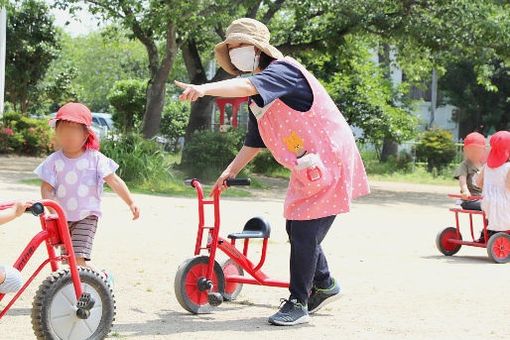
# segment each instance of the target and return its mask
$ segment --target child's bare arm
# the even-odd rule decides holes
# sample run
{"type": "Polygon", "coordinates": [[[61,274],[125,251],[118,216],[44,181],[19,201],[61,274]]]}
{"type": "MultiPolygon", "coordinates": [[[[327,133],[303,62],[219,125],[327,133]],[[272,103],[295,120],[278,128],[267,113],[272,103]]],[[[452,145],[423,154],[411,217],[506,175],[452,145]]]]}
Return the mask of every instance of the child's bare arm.
{"type": "Polygon", "coordinates": [[[462,195],[462,196],[467,197],[471,195],[467,185],[467,177],[462,175],[460,176],[459,177],[459,181],[460,191],[462,195]]]}
{"type": "Polygon", "coordinates": [[[482,169],[476,178],[476,183],[477,187],[482,188],[483,188],[484,180],[484,170],[482,167],[482,169]]]}
{"type": "Polygon", "coordinates": [[[7,223],[22,215],[25,211],[25,210],[31,206],[31,202],[16,202],[13,206],[7,209],[0,211],[0,225],[3,224],[7,223]]]}
{"type": "Polygon", "coordinates": [[[128,205],[131,210],[133,215],[133,219],[138,219],[140,214],[140,210],[133,198],[127,186],[123,180],[117,175],[114,173],[104,178],[105,181],[116,194],[128,205]]]}
{"type": "Polygon", "coordinates": [[[41,193],[41,197],[44,199],[51,199],[51,200],[55,199],[55,189],[48,183],[44,181],[42,181],[41,188],[40,187],[41,193]]]}

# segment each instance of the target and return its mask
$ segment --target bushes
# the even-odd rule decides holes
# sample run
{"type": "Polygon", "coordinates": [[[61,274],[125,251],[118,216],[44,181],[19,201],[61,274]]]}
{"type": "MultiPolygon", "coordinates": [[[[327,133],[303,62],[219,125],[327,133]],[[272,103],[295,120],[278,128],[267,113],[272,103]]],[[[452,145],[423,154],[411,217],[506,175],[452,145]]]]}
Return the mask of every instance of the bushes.
{"type": "Polygon", "coordinates": [[[50,152],[52,148],[51,142],[52,142],[53,131],[49,126],[47,120],[40,120],[27,117],[14,113],[6,113],[3,117],[0,126],[0,153],[15,153],[34,156],[41,156],[50,152]]]}
{"type": "Polygon", "coordinates": [[[245,131],[238,129],[232,129],[227,132],[221,133],[210,131],[196,131],[191,140],[186,143],[185,147],[186,151],[182,160],[182,167],[186,174],[192,177],[197,177],[203,180],[208,180],[215,179],[235,157],[237,153],[242,146],[244,138],[245,131]]]}
{"type": "Polygon", "coordinates": [[[276,171],[282,168],[282,167],[274,158],[269,151],[264,150],[259,153],[251,163],[252,169],[255,173],[266,174],[266,175],[271,174],[276,171]]]}
{"type": "Polygon", "coordinates": [[[417,157],[419,160],[423,160],[427,162],[427,168],[429,172],[432,172],[435,168],[438,172],[447,166],[455,159],[456,153],[456,147],[451,133],[445,130],[439,129],[435,129],[424,132],[416,149],[417,157]]]}
{"type": "Polygon", "coordinates": [[[183,137],[189,120],[189,103],[186,103],[178,101],[170,101],[164,108],[162,118],[160,130],[163,135],[168,139],[171,151],[176,151],[179,137],[183,137]]]}
{"type": "Polygon", "coordinates": [[[161,148],[155,142],[146,140],[142,136],[133,133],[122,135],[118,140],[107,140],[102,143],[101,151],[107,156],[116,161],[119,165],[118,175],[127,182],[142,184],[147,181],[156,182],[159,180],[168,180],[170,176],[169,169],[169,165],[161,148]]]}
{"type": "Polygon", "coordinates": [[[115,83],[108,96],[108,100],[114,111],[112,118],[119,129],[126,133],[134,130],[141,124],[143,117],[146,100],[146,89],[147,85],[145,81],[135,79],[119,80],[115,83]]]}

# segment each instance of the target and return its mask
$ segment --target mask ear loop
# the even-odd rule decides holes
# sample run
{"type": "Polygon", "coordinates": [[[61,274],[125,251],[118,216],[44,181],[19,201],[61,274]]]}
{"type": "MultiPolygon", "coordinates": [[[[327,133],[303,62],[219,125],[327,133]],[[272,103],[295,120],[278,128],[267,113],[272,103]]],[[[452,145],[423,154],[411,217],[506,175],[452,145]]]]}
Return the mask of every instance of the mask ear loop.
{"type": "MultiPolygon", "coordinates": [[[[257,53],[255,52],[254,54],[253,65],[251,74],[253,77],[256,67],[258,67],[258,65],[256,66],[255,67],[257,58],[257,53]]],[[[259,53],[258,55],[260,59],[260,54],[261,52],[259,49],[259,53]]],[[[255,51],[255,46],[253,47],[254,49],[255,51]]]]}

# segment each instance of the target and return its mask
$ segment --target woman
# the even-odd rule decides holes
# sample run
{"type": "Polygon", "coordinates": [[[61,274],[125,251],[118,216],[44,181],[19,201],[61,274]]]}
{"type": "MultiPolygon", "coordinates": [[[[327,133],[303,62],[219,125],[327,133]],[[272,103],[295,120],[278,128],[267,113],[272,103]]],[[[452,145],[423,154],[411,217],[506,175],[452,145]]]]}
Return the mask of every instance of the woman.
{"type": "Polygon", "coordinates": [[[179,96],[181,100],[194,101],[205,95],[231,97],[250,97],[250,117],[248,131],[244,145],[236,157],[218,179],[214,189],[225,190],[225,179],[235,177],[258,153],[262,148],[267,147],[277,161],[291,171],[290,183],[285,202],[284,215],[287,220],[286,228],[291,244],[290,267],[290,297],[268,321],[276,325],[294,325],[310,321],[308,317],[340,294],[340,287],[330,274],[325,256],[320,244],[326,235],[337,214],[349,212],[351,199],[370,193],[365,171],[350,128],[330,97],[315,77],[294,59],[283,56],[281,52],[269,44],[270,34],[266,26],[253,19],[243,18],[234,21],[227,29],[225,41],[215,47],[216,60],[223,69],[232,75],[253,74],[247,78],[239,78],[200,85],[195,85],[176,82],[185,91],[179,96]]]}

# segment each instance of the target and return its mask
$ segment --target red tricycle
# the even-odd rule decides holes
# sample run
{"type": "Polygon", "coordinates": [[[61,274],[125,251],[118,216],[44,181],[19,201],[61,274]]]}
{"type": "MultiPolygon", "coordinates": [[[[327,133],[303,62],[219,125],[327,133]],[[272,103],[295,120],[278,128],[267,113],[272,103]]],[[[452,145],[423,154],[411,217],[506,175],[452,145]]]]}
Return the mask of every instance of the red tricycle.
{"type": "MultiPolygon", "coordinates": [[[[468,210],[460,208],[452,208],[449,210],[455,214],[455,219],[456,227],[449,227],[440,232],[436,238],[436,245],[439,251],[446,256],[451,256],[457,253],[463,245],[482,248],[487,248],[487,253],[490,259],[497,263],[505,263],[510,262],[510,236],[508,232],[492,232],[487,229],[488,223],[484,212],[477,210],[468,210]],[[461,227],[460,216],[461,215],[468,215],[469,219],[471,241],[467,241],[463,240],[460,230],[461,227]],[[480,239],[476,239],[474,229],[474,216],[481,216],[483,227],[480,239]]],[[[452,194],[448,197],[456,199],[478,200],[483,197],[475,196],[464,198],[460,195],[452,194]]]]}
{"type": "MultiPolygon", "coordinates": [[[[116,311],[114,296],[112,290],[103,275],[88,268],[77,267],[70,234],[64,212],[58,203],[50,200],[44,200],[32,205],[29,211],[39,217],[42,229],[30,241],[14,264],[15,268],[21,272],[41,244],[45,243],[48,256],[40,265],[0,313],[0,319],[6,314],[11,307],[45,266],[49,263],[51,267],[52,273],[40,286],[34,298],[31,317],[34,332],[38,340],[60,339],[81,340],[88,339],[92,340],[103,339],[107,336],[112,326],[116,311]],[[68,255],[57,257],[55,248],[64,246],[68,255]],[[67,263],[69,268],[59,270],[59,262],[67,263]],[[48,214],[45,208],[51,209],[54,213],[48,214]]],[[[11,207],[12,203],[0,204],[0,210],[11,207]]],[[[0,294],[0,301],[6,296],[0,294]]]]}
{"type": "MultiPolygon", "coordinates": [[[[261,217],[255,217],[248,220],[245,225],[242,232],[229,234],[226,239],[219,236],[220,226],[220,190],[215,190],[211,199],[205,199],[201,183],[196,179],[185,181],[195,189],[198,197],[198,228],[195,245],[194,256],[180,265],[175,278],[174,286],[177,300],[184,309],[192,313],[209,313],[212,308],[221,304],[223,300],[230,301],[235,299],[241,291],[243,284],[251,284],[287,288],[290,283],[271,279],[261,270],[266,258],[267,247],[271,229],[269,223],[261,217]],[[248,259],[248,250],[251,239],[262,239],[261,257],[256,265],[248,259]],[[206,205],[212,205],[214,210],[214,223],[211,227],[205,225],[204,209],[206,205]],[[216,252],[219,248],[228,258],[221,266],[216,260],[216,252]],[[243,240],[242,253],[236,246],[236,240],[243,240]],[[203,237],[207,230],[207,238],[203,237]],[[244,276],[245,271],[250,276],[244,276]]],[[[224,183],[228,186],[250,185],[250,179],[229,179],[224,183]]]]}

